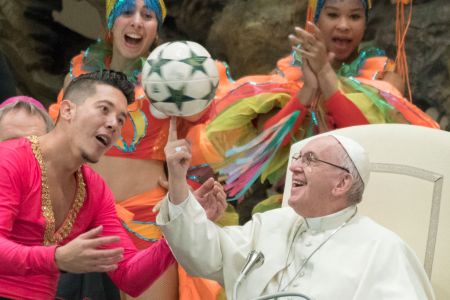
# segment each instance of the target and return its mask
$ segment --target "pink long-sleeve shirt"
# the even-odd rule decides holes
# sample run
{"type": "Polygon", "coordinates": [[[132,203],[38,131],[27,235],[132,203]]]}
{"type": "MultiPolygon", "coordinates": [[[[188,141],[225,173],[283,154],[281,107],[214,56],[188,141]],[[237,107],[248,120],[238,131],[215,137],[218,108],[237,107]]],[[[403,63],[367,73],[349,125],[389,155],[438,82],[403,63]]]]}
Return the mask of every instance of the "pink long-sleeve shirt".
{"type": "MultiPolygon", "coordinates": [[[[42,212],[41,201],[41,169],[31,149],[30,142],[26,139],[19,139],[0,143],[0,297],[19,299],[54,299],[59,273],[54,257],[56,246],[44,246],[45,219],[42,212]]],[[[124,247],[124,258],[116,270],[108,273],[117,286],[132,296],[136,296],[149,287],[175,260],[165,240],[161,240],[146,250],[138,251],[130,240],[117,218],[114,203],[113,195],[100,176],[87,166],[83,164],[82,171],[86,187],[86,197],[84,203],[77,216],[70,234],[62,243],[63,245],[92,228],[103,225],[102,235],[107,236],[115,235],[120,237],[119,243],[109,245],[105,248],[124,247]]]]}

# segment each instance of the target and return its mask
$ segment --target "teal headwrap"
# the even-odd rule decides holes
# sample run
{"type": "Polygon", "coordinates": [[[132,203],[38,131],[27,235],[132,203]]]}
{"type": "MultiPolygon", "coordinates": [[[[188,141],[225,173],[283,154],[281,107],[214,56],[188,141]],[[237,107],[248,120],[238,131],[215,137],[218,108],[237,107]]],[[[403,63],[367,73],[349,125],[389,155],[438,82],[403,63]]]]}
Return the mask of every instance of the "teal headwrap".
{"type": "MultiPolygon", "coordinates": [[[[108,29],[112,29],[114,23],[117,17],[121,15],[125,12],[134,10],[135,6],[135,0],[106,0],[106,16],[108,29]]],[[[145,6],[149,9],[155,12],[158,22],[158,28],[160,28],[166,16],[166,8],[163,0],[144,0],[145,6]]]]}

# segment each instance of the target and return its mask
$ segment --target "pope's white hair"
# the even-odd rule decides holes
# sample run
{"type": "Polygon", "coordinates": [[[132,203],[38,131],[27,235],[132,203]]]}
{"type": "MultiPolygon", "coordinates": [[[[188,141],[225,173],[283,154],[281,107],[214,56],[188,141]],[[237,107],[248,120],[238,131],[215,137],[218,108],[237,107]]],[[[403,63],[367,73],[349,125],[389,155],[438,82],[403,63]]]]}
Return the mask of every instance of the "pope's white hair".
{"type": "Polygon", "coordinates": [[[356,167],[348,154],[340,144],[339,145],[340,150],[338,156],[338,157],[342,167],[348,169],[353,180],[352,185],[347,194],[348,198],[348,202],[351,206],[358,203],[361,202],[365,186],[359,173],[356,167]]]}

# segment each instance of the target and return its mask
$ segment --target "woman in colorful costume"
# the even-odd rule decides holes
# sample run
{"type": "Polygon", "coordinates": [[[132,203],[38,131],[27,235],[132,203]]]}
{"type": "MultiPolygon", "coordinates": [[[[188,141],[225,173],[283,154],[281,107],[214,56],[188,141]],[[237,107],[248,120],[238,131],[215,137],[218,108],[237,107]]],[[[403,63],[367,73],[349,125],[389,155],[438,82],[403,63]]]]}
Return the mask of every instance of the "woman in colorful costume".
{"type": "MultiPolygon", "coordinates": [[[[278,61],[276,72],[265,76],[246,76],[234,82],[223,75],[216,96],[216,115],[204,130],[210,143],[204,153],[208,161],[220,161],[215,158],[207,158],[213,147],[224,159],[215,165],[215,169],[226,176],[226,189],[233,200],[240,199],[258,177],[263,181],[267,179],[272,183],[278,182],[285,174],[290,146],[295,141],[332,129],[356,125],[379,123],[406,123],[434,128],[439,127],[431,118],[402,96],[404,82],[402,77],[407,78],[406,58],[404,52],[404,39],[406,32],[405,24],[397,24],[398,57],[395,63],[388,58],[383,50],[376,48],[359,49],[366,27],[368,13],[372,4],[370,0],[309,0],[306,30],[296,27],[294,35],[288,36],[294,48],[292,55],[278,61]],[[405,76],[399,76],[395,71],[400,71],[405,76]]],[[[408,4],[409,0],[397,0],[398,15],[403,19],[403,4],[408,4]]],[[[221,74],[226,74],[227,70],[223,65],[221,74]]]]}
{"type": "MultiPolygon", "coordinates": [[[[120,139],[102,158],[98,163],[92,166],[106,181],[113,192],[117,203],[116,207],[123,224],[138,249],[146,248],[162,236],[155,223],[156,213],[151,210],[166,195],[166,190],[159,185],[160,178],[165,181],[164,160],[165,162],[164,147],[168,138],[169,118],[157,118],[140,83],[141,71],[144,62],[150,51],[158,43],[158,32],[162,25],[166,14],[166,8],[163,0],[106,0],[106,14],[108,33],[106,38],[99,41],[72,59],[70,73],[66,76],[65,85],[73,78],[85,73],[103,69],[111,69],[124,72],[135,85],[135,102],[128,107],[129,116],[122,130],[120,139]]],[[[214,299],[220,291],[220,286],[215,282],[188,277],[182,268],[173,265],[139,299],[214,299]]],[[[185,137],[190,126],[204,122],[208,116],[208,110],[202,117],[192,122],[180,119],[178,123],[178,136],[185,137]]],[[[59,106],[63,93],[63,89],[58,97],[58,103],[52,105],[49,112],[55,121],[58,115],[59,106]]],[[[194,180],[191,182],[194,189],[201,185],[194,180]]],[[[195,180],[199,176],[190,176],[195,180]]]]}

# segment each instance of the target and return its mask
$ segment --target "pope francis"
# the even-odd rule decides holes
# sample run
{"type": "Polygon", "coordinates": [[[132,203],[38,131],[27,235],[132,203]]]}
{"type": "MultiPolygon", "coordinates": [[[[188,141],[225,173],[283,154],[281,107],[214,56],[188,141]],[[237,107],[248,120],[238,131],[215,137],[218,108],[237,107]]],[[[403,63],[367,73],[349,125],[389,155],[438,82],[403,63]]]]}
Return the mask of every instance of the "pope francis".
{"type": "MultiPolygon", "coordinates": [[[[434,295],[428,278],[412,250],[395,234],[366,217],[359,214],[357,207],[369,178],[369,159],[363,147],[349,138],[335,135],[320,136],[308,143],[295,158],[290,168],[293,174],[291,195],[288,207],[254,215],[252,220],[242,226],[220,227],[209,221],[202,207],[190,192],[185,179],[190,157],[190,144],[184,140],[176,140],[176,133],[172,130],[165,150],[169,173],[169,192],[161,207],[157,221],[179,263],[192,275],[213,279],[224,285],[228,299],[255,299],[259,296],[285,292],[301,294],[307,299],[325,300],[330,299],[350,299],[373,300],[388,299],[405,300],[434,299],[434,295]],[[259,254],[254,269],[249,268],[246,259],[252,250],[259,254]]],[[[303,299],[293,296],[288,299],[303,299]]]]}

